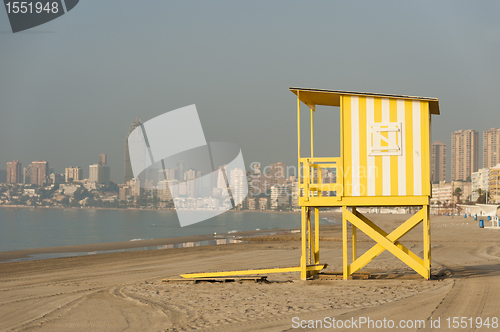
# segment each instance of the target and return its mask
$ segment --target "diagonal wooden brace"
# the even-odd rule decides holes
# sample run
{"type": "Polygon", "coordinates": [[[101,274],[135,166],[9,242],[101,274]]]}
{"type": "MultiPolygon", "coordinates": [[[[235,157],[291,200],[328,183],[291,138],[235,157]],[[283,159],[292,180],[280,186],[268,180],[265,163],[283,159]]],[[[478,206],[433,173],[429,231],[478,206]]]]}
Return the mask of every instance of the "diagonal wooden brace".
{"type": "MultiPolygon", "coordinates": [[[[346,219],[363,232],[375,241],[377,241],[376,250],[372,248],[374,253],[385,250],[387,250],[425,278],[429,279],[429,270],[425,268],[421,259],[417,260],[409,254],[410,251],[405,247],[401,248],[396,245],[393,240],[388,238],[389,235],[365,217],[361,215],[358,217],[346,209],[344,211],[346,219]]],[[[395,233],[393,236],[395,238],[398,234],[402,234],[400,237],[408,232],[418,224],[422,219],[422,212],[419,212],[390,234],[395,233]],[[407,227],[401,227],[405,225],[407,227]]],[[[369,262],[365,262],[361,259],[364,255],[357,259],[362,266],[366,265],[369,262]]],[[[349,272],[353,273],[349,268],[349,272]]]]}
{"type": "MultiPolygon", "coordinates": [[[[364,216],[357,211],[355,215],[379,233],[395,244],[395,245],[413,258],[422,265],[424,264],[423,260],[399,242],[398,240],[405,235],[415,227],[422,221],[424,216],[422,210],[420,210],[392,232],[388,234],[364,216]]],[[[377,244],[353,262],[350,266],[350,274],[356,272],[365,266],[375,258],[385,251],[385,249],[381,244],[377,244]]]]}

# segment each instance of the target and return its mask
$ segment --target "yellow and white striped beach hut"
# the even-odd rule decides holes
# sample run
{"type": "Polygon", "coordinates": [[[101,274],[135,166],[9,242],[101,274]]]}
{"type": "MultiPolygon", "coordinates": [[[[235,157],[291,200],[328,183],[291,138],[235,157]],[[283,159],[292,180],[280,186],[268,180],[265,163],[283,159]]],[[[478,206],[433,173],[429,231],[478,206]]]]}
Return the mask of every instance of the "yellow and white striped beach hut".
{"type": "MultiPolygon", "coordinates": [[[[310,213],[314,208],[317,221],[319,207],[342,206],[344,224],[348,221],[353,224],[353,264],[347,265],[347,229],[345,225],[344,261],[344,278],[348,277],[374,258],[364,257],[356,258],[356,228],[360,228],[380,244],[387,250],[392,252],[426,278],[430,278],[430,231],[426,231],[429,227],[429,207],[431,191],[430,167],[431,115],[439,115],[439,106],[437,98],[302,88],[289,88],[297,97],[298,119],[299,197],[299,204],[302,208],[303,224],[306,234],[312,233],[310,213]],[[418,213],[405,223],[405,227],[412,224],[403,234],[395,234],[401,237],[423,220],[424,228],[424,252],[424,260],[411,253],[407,254],[399,246],[398,241],[383,231],[355,209],[361,206],[422,206],[418,213]],[[317,106],[329,106],[340,107],[340,138],[341,152],[339,157],[314,157],[314,114],[317,106]],[[308,158],[301,155],[301,132],[300,113],[305,104],[310,112],[311,154],[308,158]],[[322,169],[336,169],[336,183],[322,183],[322,169]],[[401,251],[409,257],[402,257],[401,251]]],[[[317,264],[315,257],[320,255],[313,247],[314,237],[306,240],[306,258],[317,264]],[[308,245],[312,251],[311,258],[307,257],[308,245]]],[[[321,140],[334,138],[321,137],[321,140]]]]}

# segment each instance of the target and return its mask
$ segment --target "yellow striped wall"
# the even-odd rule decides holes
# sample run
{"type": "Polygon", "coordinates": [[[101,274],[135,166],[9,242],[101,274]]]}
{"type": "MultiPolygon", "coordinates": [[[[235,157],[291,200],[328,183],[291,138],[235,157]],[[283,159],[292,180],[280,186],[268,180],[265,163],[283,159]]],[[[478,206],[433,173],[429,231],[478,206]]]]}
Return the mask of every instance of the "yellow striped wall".
{"type": "MultiPolygon", "coordinates": [[[[339,175],[344,177],[344,196],[430,196],[430,118],[428,102],[424,101],[389,98],[382,98],[355,96],[342,96],[341,107],[342,114],[343,150],[344,161],[343,170],[339,175]],[[401,123],[401,155],[369,156],[370,143],[369,132],[369,123],[394,122],[401,123]]],[[[386,138],[396,140],[396,133],[383,133],[386,138]]]]}

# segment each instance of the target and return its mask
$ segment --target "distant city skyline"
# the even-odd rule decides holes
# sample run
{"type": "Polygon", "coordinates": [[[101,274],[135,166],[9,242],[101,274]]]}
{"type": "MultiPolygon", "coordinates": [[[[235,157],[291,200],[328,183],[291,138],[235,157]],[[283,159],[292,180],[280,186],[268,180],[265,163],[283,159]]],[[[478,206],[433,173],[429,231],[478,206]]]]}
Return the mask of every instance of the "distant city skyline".
{"type": "MultiPolygon", "coordinates": [[[[106,152],[113,179],[118,183],[124,180],[124,140],[131,122],[138,116],[144,121],[187,105],[197,104],[208,142],[232,142],[240,147],[247,163],[259,160],[264,166],[280,160],[289,165],[296,165],[296,99],[288,89],[292,86],[435,97],[439,98],[441,114],[432,119],[432,141],[441,141],[451,148],[451,131],[473,128],[478,132],[500,127],[500,95],[496,91],[500,81],[500,39],[499,2],[476,3],[456,1],[382,2],[314,2],[307,5],[295,1],[194,3],[186,2],[156,2],[153,12],[149,6],[130,6],[114,0],[99,2],[90,0],[82,3],[69,14],[28,31],[12,34],[5,11],[0,11],[0,149],[0,170],[11,160],[20,160],[25,168],[33,160],[46,160],[60,174],[70,165],[82,167],[85,178],[98,153],[106,152]]],[[[338,112],[318,107],[315,132],[316,153],[339,156],[338,112]]],[[[308,152],[307,133],[304,133],[304,155],[308,152]]],[[[481,150],[478,163],[483,163],[481,150]]]]}
{"type": "MultiPolygon", "coordinates": [[[[458,180],[462,181],[471,180],[471,174],[479,170],[479,150],[483,151],[482,155],[483,157],[482,168],[488,169],[495,166],[500,163],[500,129],[496,128],[492,128],[482,133],[482,147],[480,148],[479,133],[472,129],[462,130],[458,130],[451,133],[452,139],[451,156],[452,171],[451,175],[447,176],[448,172],[448,149],[446,144],[440,141],[431,142],[431,174],[433,183],[444,181],[453,181],[458,180]]],[[[109,176],[110,168],[107,164],[107,153],[100,153],[97,165],[89,165],[89,170],[95,166],[106,166],[106,175],[102,175],[103,167],[101,167],[99,181],[100,184],[102,180],[107,183],[111,180],[118,184],[126,184],[133,176],[130,164],[130,158],[126,152],[124,158],[124,167],[126,175],[129,168],[130,174],[121,182],[109,176]]],[[[16,177],[18,173],[13,173],[9,169],[21,167],[22,163],[18,160],[7,162],[7,170],[1,170],[6,172],[6,183],[9,183],[9,177],[16,177]]],[[[264,184],[265,188],[259,188],[264,191],[276,183],[282,185],[284,181],[286,173],[281,177],[273,177],[272,181],[264,184]]],[[[24,178],[28,176],[28,182],[30,182],[32,164],[21,170],[19,183],[25,182],[24,178]]],[[[128,139],[129,135],[142,121],[137,117],[130,126],[125,141],[125,153],[128,149],[128,139]]],[[[73,166],[65,166],[63,172],[54,170],[54,172],[68,178],[68,169],[71,178],[74,173],[73,166]]],[[[285,165],[283,162],[267,165],[273,175],[279,169],[285,165]]],[[[247,169],[253,171],[253,167],[257,167],[258,172],[260,169],[260,162],[252,161],[247,163],[247,169]]],[[[80,166],[75,168],[78,169],[78,179],[84,179],[83,170],[80,166]]],[[[180,173],[184,175],[183,168],[184,161],[179,161],[180,173]]],[[[50,176],[48,165],[46,177],[50,176]]],[[[168,175],[173,169],[166,169],[168,175]]],[[[90,170],[87,178],[91,178],[90,170]]],[[[97,178],[96,172],[92,177],[97,178]]]]}

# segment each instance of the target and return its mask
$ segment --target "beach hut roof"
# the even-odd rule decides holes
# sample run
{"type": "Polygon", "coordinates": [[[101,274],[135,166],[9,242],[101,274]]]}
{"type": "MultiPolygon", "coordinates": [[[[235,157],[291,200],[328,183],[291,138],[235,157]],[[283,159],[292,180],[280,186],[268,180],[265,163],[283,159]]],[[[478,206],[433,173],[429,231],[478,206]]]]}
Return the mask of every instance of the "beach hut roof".
{"type": "Polygon", "coordinates": [[[344,95],[386,98],[391,98],[415,100],[429,101],[429,109],[431,114],[439,115],[440,113],[438,99],[439,98],[413,96],[401,95],[385,94],[365,92],[360,92],[336,90],[317,89],[307,88],[289,87],[290,91],[299,96],[299,99],[308,106],[312,108],[317,105],[324,106],[329,106],[340,107],[340,96],[344,95]]]}

